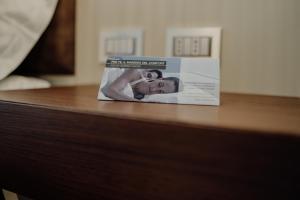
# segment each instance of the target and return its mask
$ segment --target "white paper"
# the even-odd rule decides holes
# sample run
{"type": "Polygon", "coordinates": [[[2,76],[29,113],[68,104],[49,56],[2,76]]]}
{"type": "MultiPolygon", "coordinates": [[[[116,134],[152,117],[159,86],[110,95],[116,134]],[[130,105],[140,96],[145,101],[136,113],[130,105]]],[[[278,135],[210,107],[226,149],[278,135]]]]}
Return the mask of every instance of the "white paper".
{"type": "Polygon", "coordinates": [[[150,57],[136,57],[120,56],[118,57],[112,57],[108,59],[107,66],[104,71],[98,95],[98,100],[114,100],[129,101],[148,102],[167,103],[186,104],[209,105],[220,105],[220,78],[219,63],[218,59],[210,58],[172,58],[150,57]]]}

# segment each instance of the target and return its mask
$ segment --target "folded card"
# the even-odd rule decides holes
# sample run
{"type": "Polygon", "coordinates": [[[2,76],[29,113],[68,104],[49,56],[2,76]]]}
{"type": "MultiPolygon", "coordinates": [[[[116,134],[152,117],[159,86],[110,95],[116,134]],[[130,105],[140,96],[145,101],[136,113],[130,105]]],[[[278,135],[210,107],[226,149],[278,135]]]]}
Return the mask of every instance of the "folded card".
{"type": "Polygon", "coordinates": [[[114,100],[129,101],[150,102],[165,103],[188,104],[211,105],[220,105],[220,72],[218,59],[210,58],[180,58],[146,57],[124,56],[116,56],[108,58],[101,82],[98,97],[99,100],[114,100]]]}

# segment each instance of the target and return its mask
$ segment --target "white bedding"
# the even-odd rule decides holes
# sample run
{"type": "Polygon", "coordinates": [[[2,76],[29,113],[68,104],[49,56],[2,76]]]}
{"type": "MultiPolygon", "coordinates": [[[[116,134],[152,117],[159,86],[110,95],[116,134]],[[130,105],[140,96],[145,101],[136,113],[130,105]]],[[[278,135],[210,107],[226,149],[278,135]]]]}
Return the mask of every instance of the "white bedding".
{"type": "Polygon", "coordinates": [[[6,77],[19,66],[24,59],[28,54],[40,37],[48,25],[54,13],[58,0],[0,0],[0,81],[6,77]]]}
{"type": "Polygon", "coordinates": [[[11,75],[2,80],[0,80],[0,91],[5,90],[11,90],[30,89],[44,88],[48,88],[50,87],[50,83],[47,81],[42,79],[30,77],[21,76],[17,75],[11,75]]]}

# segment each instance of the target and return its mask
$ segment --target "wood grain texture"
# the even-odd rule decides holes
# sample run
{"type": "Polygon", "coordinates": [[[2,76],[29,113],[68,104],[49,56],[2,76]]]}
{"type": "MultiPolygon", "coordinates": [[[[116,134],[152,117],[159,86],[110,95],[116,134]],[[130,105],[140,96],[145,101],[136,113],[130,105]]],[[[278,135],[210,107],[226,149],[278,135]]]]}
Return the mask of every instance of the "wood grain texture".
{"type": "Polygon", "coordinates": [[[221,107],[211,106],[185,105],[145,103],[137,103],[110,101],[97,101],[98,86],[94,86],[61,87],[37,90],[12,91],[0,92],[0,100],[21,103],[37,105],[60,110],[64,110],[76,112],[85,112],[97,115],[120,118],[135,119],[146,121],[153,121],[159,123],[164,123],[181,124],[198,127],[207,126],[214,128],[226,128],[233,129],[252,130],[270,133],[290,134],[300,136],[300,98],[294,98],[266,96],[223,93],[221,96],[221,107]]]}
{"type": "Polygon", "coordinates": [[[58,88],[43,90],[0,92],[0,186],[36,199],[183,199],[300,199],[300,161],[299,157],[300,147],[299,127],[294,124],[299,121],[299,99],[272,97],[224,94],[221,107],[131,103],[123,102],[100,102],[96,101],[97,86],[86,86],[84,87],[58,88]],[[243,119],[259,118],[248,123],[242,123],[243,119]],[[268,124],[274,123],[274,127],[264,126],[260,120],[268,124]],[[275,113],[281,114],[282,118],[275,118],[275,113]]]}
{"type": "Polygon", "coordinates": [[[21,74],[29,75],[59,74],[74,74],[75,70],[75,0],[60,0],[57,6],[56,11],[51,22],[46,30],[43,34],[40,39],[24,61],[21,65],[14,73],[21,74]]]}

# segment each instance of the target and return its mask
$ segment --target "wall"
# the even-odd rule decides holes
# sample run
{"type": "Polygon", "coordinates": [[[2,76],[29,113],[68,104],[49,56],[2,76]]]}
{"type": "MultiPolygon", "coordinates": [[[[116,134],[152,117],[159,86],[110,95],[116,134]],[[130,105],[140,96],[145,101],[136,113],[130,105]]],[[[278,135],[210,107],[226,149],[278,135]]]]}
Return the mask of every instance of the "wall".
{"type": "Polygon", "coordinates": [[[50,76],[46,77],[58,85],[67,84],[79,84],[98,83],[103,67],[97,63],[97,41],[98,31],[115,27],[142,27],[145,31],[144,55],[155,55],[164,56],[165,33],[166,27],[178,27],[221,26],[223,30],[221,70],[222,91],[263,94],[295,96],[300,96],[300,60],[300,10],[300,0],[295,0],[77,0],[76,73],[73,77],[50,76]]]}

